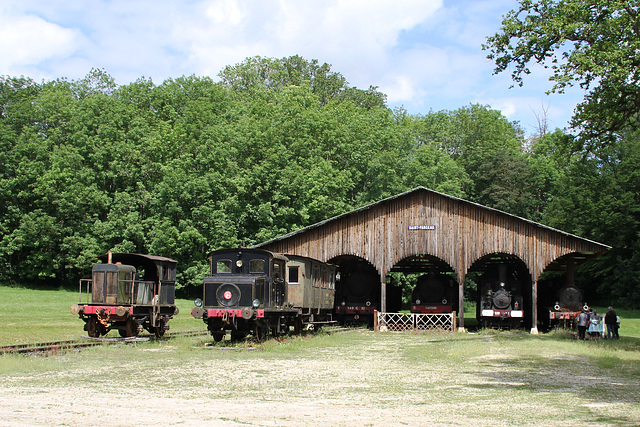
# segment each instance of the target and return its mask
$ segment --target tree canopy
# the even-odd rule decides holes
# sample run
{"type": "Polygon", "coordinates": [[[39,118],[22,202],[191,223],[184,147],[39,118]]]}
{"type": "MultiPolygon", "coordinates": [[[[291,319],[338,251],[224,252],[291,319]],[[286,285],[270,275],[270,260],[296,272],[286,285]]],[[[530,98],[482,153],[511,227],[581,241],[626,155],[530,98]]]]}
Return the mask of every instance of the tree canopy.
{"type": "Polygon", "coordinates": [[[568,87],[577,84],[586,91],[585,99],[577,106],[571,124],[579,133],[578,142],[592,150],[617,138],[628,128],[634,129],[638,128],[638,114],[640,108],[640,22],[638,14],[640,7],[639,1],[601,0],[519,0],[519,7],[504,16],[500,31],[488,38],[484,48],[489,51],[488,58],[496,62],[495,74],[512,68],[511,76],[517,84],[522,85],[525,75],[531,74],[531,64],[539,64],[551,71],[552,92],[562,92],[568,87]]]}
{"type": "Polygon", "coordinates": [[[181,289],[198,288],[207,269],[206,255],[213,249],[258,243],[420,186],[477,202],[615,246],[607,261],[584,278],[608,296],[637,295],[628,305],[640,303],[640,282],[637,270],[640,202],[637,174],[640,151],[637,133],[628,131],[595,155],[575,151],[575,138],[560,131],[542,136],[532,147],[525,147],[522,129],[499,112],[483,105],[467,105],[451,111],[431,111],[420,116],[388,108],[376,88],[362,90],[349,86],[345,78],[326,65],[296,57],[278,59],[255,57],[223,70],[220,83],[208,77],[184,76],[157,84],[145,78],[120,87],[105,70],[93,70],[78,82],[64,79],[39,83],[23,77],[0,77],[0,264],[0,282],[73,285],[89,272],[98,255],[111,251],[150,253],[173,258],[179,262],[178,284],[181,289]]]}

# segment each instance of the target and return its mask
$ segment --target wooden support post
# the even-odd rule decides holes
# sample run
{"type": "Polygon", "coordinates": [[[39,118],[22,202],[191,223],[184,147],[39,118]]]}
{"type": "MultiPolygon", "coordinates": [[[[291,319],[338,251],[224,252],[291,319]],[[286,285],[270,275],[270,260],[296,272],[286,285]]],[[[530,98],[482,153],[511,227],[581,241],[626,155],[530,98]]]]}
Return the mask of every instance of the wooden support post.
{"type": "Polygon", "coordinates": [[[459,309],[459,321],[458,332],[465,332],[464,323],[464,280],[462,279],[459,284],[459,299],[458,303],[459,309]]]}
{"type": "Polygon", "coordinates": [[[531,334],[537,335],[539,332],[537,326],[537,310],[538,306],[537,301],[537,287],[538,283],[537,279],[532,282],[532,303],[531,305],[532,313],[531,317],[532,321],[531,334]]]}
{"type": "Polygon", "coordinates": [[[374,310],[374,330],[375,332],[379,332],[378,315],[378,311],[376,310],[374,310]]]}
{"type": "Polygon", "coordinates": [[[385,313],[387,312],[386,301],[387,303],[386,292],[386,281],[382,281],[381,284],[381,294],[380,298],[381,298],[380,304],[381,312],[385,313]]]}

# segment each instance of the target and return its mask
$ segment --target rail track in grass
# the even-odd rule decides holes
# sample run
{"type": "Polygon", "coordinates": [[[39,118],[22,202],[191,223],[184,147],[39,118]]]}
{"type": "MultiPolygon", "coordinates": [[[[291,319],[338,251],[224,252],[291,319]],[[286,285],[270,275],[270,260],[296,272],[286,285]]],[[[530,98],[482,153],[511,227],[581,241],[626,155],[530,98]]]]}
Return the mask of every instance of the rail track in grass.
{"type": "MultiPolygon", "coordinates": [[[[8,345],[0,347],[0,355],[9,354],[34,355],[41,355],[46,356],[60,354],[70,351],[78,351],[85,348],[103,345],[109,345],[125,343],[145,342],[158,339],[153,335],[144,335],[136,337],[128,337],[122,338],[118,337],[110,338],[93,338],[86,336],[79,340],[51,341],[47,342],[29,343],[8,345]]],[[[206,331],[189,331],[169,334],[162,338],[164,340],[178,337],[207,335],[206,331]]]]}
{"type": "MultiPolygon", "coordinates": [[[[45,356],[63,354],[69,351],[79,351],[85,348],[106,345],[123,344],[142,342],[147,342],[153,340],[167,340],[178,337],[201,336],[209,336],[208,332],[206,331],[194,331],[180,332],[168,334],[161,338],[157,338],[152,334],[133,337],[117,337],[95,338],[84,336],[79,340],[50,341],[46,342],[16,344],[0,346],[0,355],[10,354],[14,354],[36,356],[45,356]]],[[[364,328],[347,327],[334,325],[317,328],[316,332],[320,331],[331,334],[356,330],[364,328]]]]}

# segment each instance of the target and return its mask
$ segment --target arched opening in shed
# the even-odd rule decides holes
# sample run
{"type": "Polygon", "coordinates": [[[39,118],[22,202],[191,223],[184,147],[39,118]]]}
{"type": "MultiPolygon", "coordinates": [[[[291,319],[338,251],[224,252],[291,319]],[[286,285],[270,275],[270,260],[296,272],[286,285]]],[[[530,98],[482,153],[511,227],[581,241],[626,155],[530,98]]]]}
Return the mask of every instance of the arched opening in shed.
{"type": "Polygon", "coordinates": [[[551,262],[545,269],[538,280],[537,294],[538,306],[538,324],[540,330],[547,331],[555,327],[571,328],[575,318],[583,308],[589,308],[585,296],[585,292],[575,278],[575,271],[576,267],[591,259],[593,255],[578,253],[570,253],[551,262]]]}
{"type": "Polygon", "coordinates": [[[387,277],[387,285],[400,291],[402,295],[402,310],[409,310],[414,313],[429,314],[440,314],[458,311],[458,299],[459,288],[453,268],[442,259],[428,254],[417,254],[405,258],[393,266],[387,277]]]}
{"type": "MultiPolygon", "coordinates": [[[[335,311],[336,319],[342,323],[349,324],[366,324],[372,327],[374,311],[381,309],[381,276],[374,266],[363,258],[351,255],[342,255],[331,259],[327,262],[337,265],[340,279],[336,281],[335,311]]],[[[387,307],[391,307],[395,310],[400,310],[401,296],[400,291],[391,286],[387,288],[386,299],[387,307]]]]}
{"type": "Polygon", "coordinates": [[[470,273],[477,273],[477,283],[476,318],[480,327],[507,329],[527,327],[531,327],[532,321],[532,278],[524,262],[517,256],[501,253],[494,253],[485,256],[475,261],[469,270],[470,273]]]}

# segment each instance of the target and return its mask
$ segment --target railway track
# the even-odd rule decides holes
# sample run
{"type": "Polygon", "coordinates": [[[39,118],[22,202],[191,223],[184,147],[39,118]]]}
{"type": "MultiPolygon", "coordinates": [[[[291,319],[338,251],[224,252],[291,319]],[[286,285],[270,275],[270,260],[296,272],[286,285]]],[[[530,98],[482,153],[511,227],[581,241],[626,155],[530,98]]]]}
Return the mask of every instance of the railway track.
{"type": "MultiPolygon", "coordinates": [[[[152,335],[142,335],[144,336],[120,338],[98,338],[84,337],[80,340],[52,341],[48,342],[17,344],[4,346],[0,347],[0,355],[9,354],[36,355],[42,355],[46,356],[60,354],[70,351],[79,350],[84,348],[105,345],[110,345],[124,343],[146,342],[156,338],[152,335]]],[[[192,336],[207,335],[207,333],[202,331],[188,331],[190,332],[173,333],[164,337],[163,339],[170,339],[176,337],[192,336]]]]}
{"type": "MultiPolygon", "coordinates": [[[[84,348],[105,345],[110,345],[126,343],[146,342],[152,340],[156,340],[155,335],[143,335],[136,337],[129,337],[123,338],[117,337],[93,338],[85,336],[80,340],[52,341],[48,342],[30,343],[9,345],[0,347],[0,356],[6,354],[36,355],[45,356],[63,354],[69,351],[78,351],[84,348]]],[[[201,336],[208,336],[208,331],[188,331],[169,334],[162,338],[164,340],[178,337],[201,336]]],[[[338,333],[356,330],[361,328],[346,327],[335,325],[322,327],[320,330],[325,333],[338,333]]]]}

